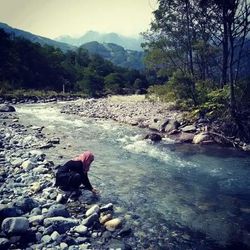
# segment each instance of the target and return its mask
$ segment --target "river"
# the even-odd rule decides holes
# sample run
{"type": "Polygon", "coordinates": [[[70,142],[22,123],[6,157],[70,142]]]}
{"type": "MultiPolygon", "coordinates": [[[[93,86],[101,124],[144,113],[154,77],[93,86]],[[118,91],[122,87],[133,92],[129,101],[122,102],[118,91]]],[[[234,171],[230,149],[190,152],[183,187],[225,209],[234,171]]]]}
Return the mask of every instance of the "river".
{"type": "Polygon", "coordinates": [[[146,134],[146,130],[117,123],[113,121],[90,119],[60,113],[60,107],[64,103],[51,104],[17,105],[17,112],[20,118],[20,123],[27,125],[44,126],[44,133],[60,138],[60,144],[55,148],[46,151],[49,160],[53,160],[55,164],[61,164],[87,149],[93,151],[95,155],[95,160],[91,167],[89,175],[91,182],[101,192],[100,201],[111,202],[115,205],[117,214],[124,217],[131,226],[137,241],[137,249],[247,249],[250,245],[250,156],[242,152],[213,146],[176,145],[170,140],[165,140],[158,144],[153,144],[141,138],[146,134]]]}

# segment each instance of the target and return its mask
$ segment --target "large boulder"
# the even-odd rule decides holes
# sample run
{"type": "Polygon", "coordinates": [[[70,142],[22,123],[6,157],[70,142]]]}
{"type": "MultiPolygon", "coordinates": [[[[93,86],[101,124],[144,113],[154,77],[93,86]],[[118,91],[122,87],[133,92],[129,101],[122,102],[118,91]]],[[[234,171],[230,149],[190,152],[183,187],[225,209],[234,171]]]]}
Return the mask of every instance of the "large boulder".
{"type": "Polygon", "coordinates": [[[23,234],[27,232],[29,228],[29,222],[27,218],[23,217],[9,217],[11,218],[6,218],[2,223],[2,231],[7,234],[18,235],[23,234]]]}
{"type": "Polygon", "coordinates": [[[168,133],[172,131],[176,130],[180,127],[180,123],[177,120],[173,119],[169,119],[171,120],[167,120],[169,121],[164,123],[166,124],[162,124],[162,131],[168,133]]]}
{"type": "Polygon", "coordinates": [[[28,197],[26,198],[21,198],[14,203],[15,206],[21,210],[26,213],[31,211],[34,207],[35,208],[39,206],[39,203],[32,198],[28,197]]]}
{"type": "Polygon", "coordinates": [[[0,104],[0,112],[15,112],[16,111],[14,107],[10,105],[6,104],[2,104],[1,106],[0,104]]]}

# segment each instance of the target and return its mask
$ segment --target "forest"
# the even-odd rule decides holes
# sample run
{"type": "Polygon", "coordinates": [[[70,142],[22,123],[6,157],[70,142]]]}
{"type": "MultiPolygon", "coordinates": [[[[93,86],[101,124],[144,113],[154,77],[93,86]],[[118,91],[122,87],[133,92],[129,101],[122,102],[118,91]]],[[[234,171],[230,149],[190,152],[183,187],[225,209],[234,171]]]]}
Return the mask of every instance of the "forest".
{"type": "Polygon", "coordinates": [[[0,30],[0,95],[11,93],[18,89],[28,89],[48,91],[51,90],[58,92],[64,91],[68,93],[80,93],[86,96],[94,97],[98,97],[110,94],[127,94],[132,93],[139,89],[145,89],[149,86],[144,75],[137,70],[119,67],[104,59],[100,56],[95,54],[89,54],[87,50],[81,47],[74,51],[70,50],[64,53],[58,48],[46,45],[42,46],[38,43],[33,43],[25,39],[13,36],[6,33],[2,30],[0,30]]]}

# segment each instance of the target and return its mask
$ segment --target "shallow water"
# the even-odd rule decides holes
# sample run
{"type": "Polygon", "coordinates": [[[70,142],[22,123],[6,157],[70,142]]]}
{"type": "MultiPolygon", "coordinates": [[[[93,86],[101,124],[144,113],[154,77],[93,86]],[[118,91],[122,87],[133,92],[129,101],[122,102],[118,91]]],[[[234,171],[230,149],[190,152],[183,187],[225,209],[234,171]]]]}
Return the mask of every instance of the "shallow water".
{"type": "Polygon", "coordinates": [[[52,160],[57,164],[61,164],[87,149],[94,151],[95,159],[89,174],[92,184],[101,191],[100,202],[111,202],[115,204],[117,214],[125,217],[133,228],[134,233],[138,240],[138,249],[213,249],[217,248],[236,249],[243,249],[250,245],[250,156],[244,153],[233,150],[217,147],[204,147],[189,145],[174,145],[171,140],[166,140],[156,145],[141,139],[146,134],[146,130],[119,124],[112,121],[89,119],[66,115],[59,112],[59,104],[41,104],[37,105],[24,105],[17,107],[21,122],[38,126],[45,126],[44,131],[52,136],[58,136],[61,140],[60,144],[54,149],[47,150],[48,159],[52,160]],[[62,160],[59,156],[63,156],[62,160]]]}

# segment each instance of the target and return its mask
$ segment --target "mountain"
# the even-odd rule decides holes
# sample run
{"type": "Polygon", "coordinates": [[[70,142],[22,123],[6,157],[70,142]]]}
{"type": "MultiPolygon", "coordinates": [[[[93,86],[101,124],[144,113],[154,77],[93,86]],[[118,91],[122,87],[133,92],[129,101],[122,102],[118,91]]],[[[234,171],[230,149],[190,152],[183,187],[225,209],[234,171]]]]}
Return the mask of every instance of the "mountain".
{"type": "Polygon", "coordinates": [[[125,48],[126,49],[133,50],[142,51],[141,43],[143,42],[142,38],[137,38],[139,39],[128,37],[123,36],[116,33],[101,33],[93,31],[87,31],[83,36],[76,38],[74,38],[70,36],[61,36],[55,39],[56,41],[68,43],[75,46],[80,46],[83,44],[94,41],[101,43],[113,43],[121,46],[125,48]]]}
{"type": "Polygon", "coordinates": [[[93,42],[89,42],[82,45],[81,48],[87,49],[90,54],[97,54],[104,58],[105,59],[110,61],[114,64],[118,66],[127,68],[140,70],[144,69],[143,59],[144,57],[144,52],[125,49],[123,47],[113,43],[104,43],[102,44],[98,42],[94,41],[93,42]]]}
{"type": "Polygon", "coordinates": [[[35,35],[29,32],[24,31],[19,29],[13,28],[10,26],[4,23],[0,23],[0,29],[3,29],[6,33],[10,34],[14,34],[17,37],[21,37],[26,39],[29,40],[34,43],[38,43],[42,45],[46,45],[45,44],[58,48],[59,48],[64,52],[69,50],[76,49],[74,46],[61,42],[60,42],[47,38],[37,35],[35,35]]]}

